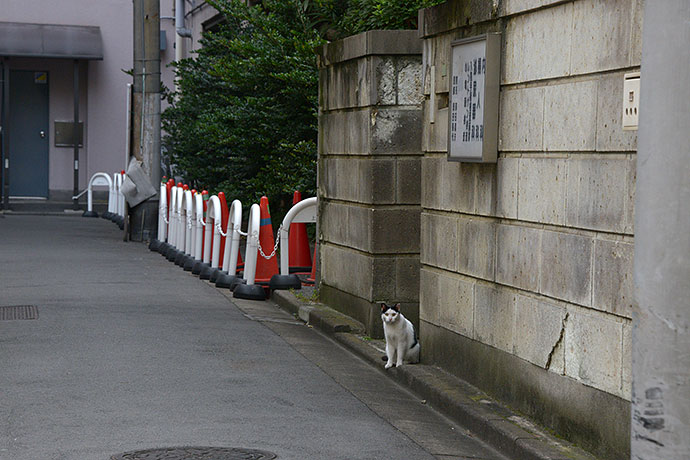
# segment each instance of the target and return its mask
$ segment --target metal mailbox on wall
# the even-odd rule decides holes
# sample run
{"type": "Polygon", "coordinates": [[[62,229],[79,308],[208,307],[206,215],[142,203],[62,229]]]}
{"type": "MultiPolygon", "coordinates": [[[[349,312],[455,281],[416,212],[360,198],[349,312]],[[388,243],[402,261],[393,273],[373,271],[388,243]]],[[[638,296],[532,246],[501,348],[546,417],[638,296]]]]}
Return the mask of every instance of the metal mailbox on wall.
{"type": "Polygon", "coordinates": [[[451,75],[449,97],[448,158],[453,161],[491,163],[497,162],[499,92],[500,82],[500,58],[501,40],[498,32],[454,41],[451,44],[451,75]]]}

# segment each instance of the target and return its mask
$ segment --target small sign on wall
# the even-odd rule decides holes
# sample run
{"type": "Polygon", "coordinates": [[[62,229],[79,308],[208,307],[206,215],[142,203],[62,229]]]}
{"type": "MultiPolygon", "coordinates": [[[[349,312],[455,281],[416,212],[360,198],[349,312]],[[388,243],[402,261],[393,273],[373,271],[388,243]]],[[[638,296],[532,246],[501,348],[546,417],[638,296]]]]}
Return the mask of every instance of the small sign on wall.
{"type": "Polygon", "coordinates": [[[451,68],[449,98],[448,159],[455,161],[488,163],[497,162],[499,89],[500,81],[500,51],[501,45],[500,34],[493,33],[454,41],[451,44],[451,68]]]}

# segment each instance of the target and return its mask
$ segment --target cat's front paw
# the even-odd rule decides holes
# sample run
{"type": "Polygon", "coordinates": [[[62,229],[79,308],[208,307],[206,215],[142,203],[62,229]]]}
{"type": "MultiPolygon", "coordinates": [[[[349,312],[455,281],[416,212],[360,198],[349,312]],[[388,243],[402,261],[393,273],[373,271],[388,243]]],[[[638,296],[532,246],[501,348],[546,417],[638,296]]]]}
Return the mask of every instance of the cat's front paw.
{"type": "Polygon", "coordinates": [[[396,363],[396,367],[401,367],[403,364],[403,362],[401,361],[396,363]]]}
{"type": "Polygon", "coordinates": [[[386,363],[385,368],[386,369],[388,369],[393,366],[392,362],[390,361],[386,363]]]}

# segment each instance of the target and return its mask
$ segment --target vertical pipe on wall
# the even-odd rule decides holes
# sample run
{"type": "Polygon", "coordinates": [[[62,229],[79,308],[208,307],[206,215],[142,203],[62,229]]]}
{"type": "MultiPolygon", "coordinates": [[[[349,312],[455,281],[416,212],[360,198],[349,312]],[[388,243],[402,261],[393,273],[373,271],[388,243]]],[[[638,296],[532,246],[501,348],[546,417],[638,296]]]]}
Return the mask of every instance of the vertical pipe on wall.
{"type": "Polygon", "coordinates": [[[2,183],[3,209],[9,209],[9,174],[10,156],[9,147],[10,109],[9,98],[10,84],[9,77],[10,75],[9,66],[6,59],[2,60],[2,105],[0,108],[0,123],[2,126],[2,166],[2,183]]]}
{"type": "Polygon", "coordinates": [[[685,0],[670,0],[663,2],[645,2],[644,13],[636,192],[634,273],[637,303],[633,316],[633,376],[631,452],[634,460],[686,460],[690,451],[690,329],[690,239],[687,234],[690,221],[690,112],[687,105],[690,98],[690,55],[687,44],[690,40],[690,3],[685,0]]]}
{"type": "MultiPolygon", "coordinates": [[[[73,196],[77,196],[79,192],[78,188],[79,184],[79,101],[79,60],[75,59],[73,65],[73,92],[74,116],[72,138],[74,153],[73,157],[74,163],[73,196]]],[[[79,210],[78,198],[73,198],[73,210],[79,210]]]]}

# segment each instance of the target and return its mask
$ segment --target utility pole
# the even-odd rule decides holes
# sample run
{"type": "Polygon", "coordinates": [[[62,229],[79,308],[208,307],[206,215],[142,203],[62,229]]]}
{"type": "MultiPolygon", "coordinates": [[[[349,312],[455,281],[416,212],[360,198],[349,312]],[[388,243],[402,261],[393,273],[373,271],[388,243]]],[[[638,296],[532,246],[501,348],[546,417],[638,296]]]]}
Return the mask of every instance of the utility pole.
{"type": "Polygon", "coordinates": [[[640,88],[640,119],[638,135],[634,270],[637,304],[633,316],[633,378],[631,452],[634,460],[686,460],[690,452],[690,312],[690,144],[690,111],[688,104],[690,97],[690,53],[687,46],[690,33],[690,3],[686,0],[668,0],[663,2],[646,2],[644,9],[643,41],[640,88]]]}
{"type": "MultiPolygon", "coordinates": [[[[160,182],[161,172],[160,152],[161,148],[160,61],[160,0],[133,0],[133,32],[134,79],[132,109],[132,155],[143,162],[143,168],[147,173],[154,188],[158,190],[160,182]]],[[[130,209],[130,238],[135,241],[141,241],[154,237],[157,230],[158,208],[158,199],[154,197],[130,209]]]]}

